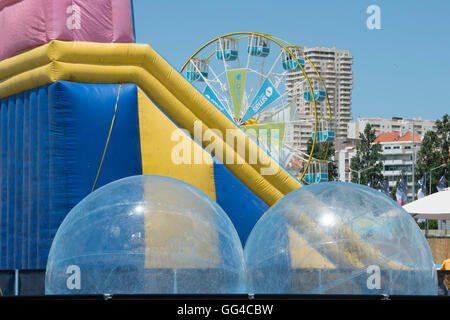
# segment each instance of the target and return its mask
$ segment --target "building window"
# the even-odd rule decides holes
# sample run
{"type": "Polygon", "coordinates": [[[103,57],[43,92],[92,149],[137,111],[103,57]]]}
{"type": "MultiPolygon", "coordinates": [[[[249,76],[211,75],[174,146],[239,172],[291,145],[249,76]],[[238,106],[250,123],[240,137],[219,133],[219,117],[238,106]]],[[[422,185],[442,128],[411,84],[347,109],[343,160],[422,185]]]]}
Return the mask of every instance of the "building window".
{"type": "Polygon", "coordinates": [[[387,150],[392,148],[389,146],[385,146],[384,149],[387,150]]]}
{"type": "Polygon", "coordinates": [[[400,149],[400,146],[394,146],[393,149],[400,149]]]}

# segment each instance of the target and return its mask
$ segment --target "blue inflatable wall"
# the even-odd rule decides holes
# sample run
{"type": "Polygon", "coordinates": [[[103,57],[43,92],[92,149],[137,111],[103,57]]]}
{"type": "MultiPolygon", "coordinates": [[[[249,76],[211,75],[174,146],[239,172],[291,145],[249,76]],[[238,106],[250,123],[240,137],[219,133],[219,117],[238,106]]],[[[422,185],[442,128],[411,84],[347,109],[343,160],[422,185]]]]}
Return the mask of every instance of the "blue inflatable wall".
{"type": "MultiPolygon", "coordinates": [[[[48,252],[57,229],[69,210],[91,191],[100,162],[114,111],[118,89],[118,85],[101,84],[97,85],[89,85],[66,82],[59,82],[19,94],[0,101],[0,135],[1,164],[0,171],[1,182],[0,205],[0,269],[18,268],[23,269],[45,268],[48,252]]],[[[136,90],[136,85],[122,85],[117,118],[103,166],[98,180],[97,187],[120,178],[142,173],[141,167],[136,90]]]]}

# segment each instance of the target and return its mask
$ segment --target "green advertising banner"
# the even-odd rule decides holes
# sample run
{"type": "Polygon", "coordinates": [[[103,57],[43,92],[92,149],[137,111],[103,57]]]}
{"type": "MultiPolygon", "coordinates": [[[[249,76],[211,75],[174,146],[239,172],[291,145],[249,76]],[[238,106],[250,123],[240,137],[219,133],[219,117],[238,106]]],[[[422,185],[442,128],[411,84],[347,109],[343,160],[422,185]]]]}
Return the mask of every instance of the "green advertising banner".
{"type": "Polygon", "coordinates": [[[255,132],[256,136],[255,138],[264,140],[271,144],[273,143],[278,144],[279,147],[282,147],[283,143],[284,136],[285,130],[285,123],[271,123],[269,124],[259,124],[242,126],[242,129],[247,132],[251,129],[255,132]]]}
{"type": "Polygon", "coordinates": [[[233,70],[227,70],[226,75],[227,73],[227,79],[228,83],[229,91],[232,101],[234,109],[235,117],[240,118],[241,107],[244,94],[246,80],[247,74],[247,69],[237,69],[233,70]]]}

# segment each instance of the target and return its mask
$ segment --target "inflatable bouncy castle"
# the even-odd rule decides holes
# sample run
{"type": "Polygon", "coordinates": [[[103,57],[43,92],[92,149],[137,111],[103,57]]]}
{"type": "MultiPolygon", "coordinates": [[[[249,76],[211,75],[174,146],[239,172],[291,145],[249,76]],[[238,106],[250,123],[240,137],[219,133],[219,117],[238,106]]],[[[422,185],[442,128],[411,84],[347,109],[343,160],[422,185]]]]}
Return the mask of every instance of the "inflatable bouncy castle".
{"type": "Polygon", "coordinates": [[[92,191],[110,182],[129,176],[147,174],[176,178],[199,188],[219,204],[231,219],[243,244],[257,221],[268,208],[292,190],[302,185],[200,93],[176,70],[148,45],[134,43],[131,0],[0,0],[0,182],[0,269],[41,269],[45,267],[53,237],[62,221],[71,209],[92,191]],[[173,153],[182,141],[189,141],[190,155],[200,155],[201,161],[173,161],[173,153]],[[256,150],[258,156],[255,162],[248,159],[256,150]],[[224,161],[223,154],[229,156],[236,161],[224,161]],[[212,139],[220,148],[209,148],[212,139]],[[245,142],[242,146],[234,142],[240,139],[245,142]],[[270,168],[269,174],[264,174],[264,168],[270,168]],[[229,134],[234,139],[224,139],[229,134]]]}

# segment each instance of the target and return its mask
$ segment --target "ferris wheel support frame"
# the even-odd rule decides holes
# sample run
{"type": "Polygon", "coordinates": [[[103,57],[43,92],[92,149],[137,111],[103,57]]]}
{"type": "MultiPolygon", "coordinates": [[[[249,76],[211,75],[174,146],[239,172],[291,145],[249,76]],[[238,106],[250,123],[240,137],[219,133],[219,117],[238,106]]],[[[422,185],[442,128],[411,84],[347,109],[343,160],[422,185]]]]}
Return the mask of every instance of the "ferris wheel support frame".
{"type": "MultiPolygon", "coordinates": [[[[311,92],[314,92],[312,85],[303,67],[296,56],[292,53],[288,47],[294,45],[283,39],[267,34],[256,32],[232,32],[217,37],[209,41],[202,46],[187,59],[179,72],[182,73],[190,61],[200,52],[214,42],[218,41],[222,49],[222,42],[220,41],[222,38],[240,35],[245,36],[239,38],[258,36],[274,42],[293,57],[300,68],[307,82],[311,92]],[[282,43],[283,41],[287,46],[282,43]]],[[[298,179],[303,180],[309,168],[311,161],[316,161],[318,160],[313,158],[313,155],[316,143],[318,126],[317,103],[314,94],[312,94],[314,113],[314,135],[311,150],[305,167],[300,178],[298,179]]],[[[331,122],[331,108],[325,85],[322,78],[314,65],[306,55],[304,55],[307,60],[312,66],[324,86],[331,122]]],[[[325,155],[326,158],[327,156],[330,143],[328,143],[325,155]]],[[[225,69],[226,71],[226,61],[223,59],[225,69]]],[[[248,59],[246,64],[249,64],[250,59],[248,59]]],[[[254,44],[251,41],[251,46],[254,44]]]]}

